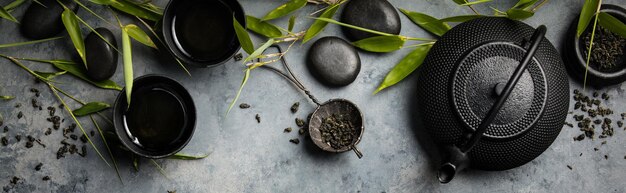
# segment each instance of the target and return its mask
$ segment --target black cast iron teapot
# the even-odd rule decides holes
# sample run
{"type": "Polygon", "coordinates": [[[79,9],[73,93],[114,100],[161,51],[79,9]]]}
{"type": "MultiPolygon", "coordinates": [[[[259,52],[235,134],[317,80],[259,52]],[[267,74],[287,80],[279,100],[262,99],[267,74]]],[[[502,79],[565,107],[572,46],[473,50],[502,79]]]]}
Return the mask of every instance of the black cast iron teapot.
{"type": "Polygon", "coordinates": [[[487,17],[472,20],[458,25],[446,33],[432,47],[422,66],[418,80],[418,98],[419,112],[423,127],[442,151],[442,164],[437,174],[440,183],[450,182],[457,172],[468,166],[473,168],[485,170],[505,170],[520,166],[534,159],[546,150],[559,134],[567,114],[569,103],[569,85],[564,65],[556,49],[544,36],[546,31],[545,25],[536,29],[524,23],[503,18],[487,17]]]}

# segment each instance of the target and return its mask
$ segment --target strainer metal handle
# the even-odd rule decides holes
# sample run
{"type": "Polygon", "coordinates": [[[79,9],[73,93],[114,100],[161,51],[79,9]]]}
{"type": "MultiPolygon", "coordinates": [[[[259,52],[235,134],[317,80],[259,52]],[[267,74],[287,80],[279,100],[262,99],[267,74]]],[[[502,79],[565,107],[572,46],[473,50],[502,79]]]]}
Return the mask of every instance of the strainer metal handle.
{"type": "MultiPolygon", "coordinates": [[[[261,67],[271,70],[277,73],[283,77],[288,80],[307,95],[312,101],[314,103],[318,106],[322,106],[321,105],[317,99],[311,93],[296,77],[291,70],[287,62],[284,57],[283,55],[282,57],[280,57],[281,62],[289,74],[284,73],[284,72],[274,67],[266,65],[262,65],[261,67]]],[[[279,53],[283,53],[282,48],[278,45],[273,45],[269,47],[272,47],[277,49],[279,53]]]]}

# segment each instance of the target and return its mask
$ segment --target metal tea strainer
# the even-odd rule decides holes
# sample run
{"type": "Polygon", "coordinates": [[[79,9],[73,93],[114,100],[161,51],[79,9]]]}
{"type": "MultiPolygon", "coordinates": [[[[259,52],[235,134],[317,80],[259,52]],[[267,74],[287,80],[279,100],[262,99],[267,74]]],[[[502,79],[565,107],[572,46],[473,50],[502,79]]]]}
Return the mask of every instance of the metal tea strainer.
{"type": "MultiPolygon", "coordinates": [[[[261,67],[271,70],[275,72],[288,80],[307,95],[317,107],[309,119],[309,133],[312,140],[318,147],[325,151],[338,153],[353,150],[358,157],[358,158],[362,158],[362,153],[355,147],[360,141],[364,130],[362,114],[357,106],[348,100],[344,99],[332,99],[320,104],[318,100],[311,94],[295,76],[292,72],[284,57],[281,57],[281,61],[288,74],[274,67],[266,65],[262,65],[261,67]],[[334,115],[346,115],[345,120],[354,128],[355,128],[353,137],[350,145],[343,146],[336,148],[331,146],[329,142],[324,142],[320,129],[323,127],[324,119],[325,119],[334,115]]],[[[277,49],[279,53],[283,53],[281,47],[277,45],[270,46],[277,49]]]]}

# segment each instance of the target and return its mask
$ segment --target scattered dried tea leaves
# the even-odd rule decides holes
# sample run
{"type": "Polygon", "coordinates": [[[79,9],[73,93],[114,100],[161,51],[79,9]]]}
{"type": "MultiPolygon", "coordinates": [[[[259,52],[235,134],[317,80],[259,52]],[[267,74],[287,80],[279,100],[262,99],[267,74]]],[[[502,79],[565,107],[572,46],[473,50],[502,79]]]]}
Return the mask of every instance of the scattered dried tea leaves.
{"type": "Polygon", "coordinates": [[[296,145],[300,143],[300,140],[297,138],[292,138],[294,139],[290,139],[289,142],[296,144],[296,145]]]}
{"type": "Polygon", "coordinates": [[[571,171],[573,169],[572,166],[568,165],[567,164],[567,169],[568,167],[571,171]]]}
{"type": "Polygon", "coordinates": [[[38,171],[40,171],[43,165],[43,163],[39,163],[39,164],[35,166],[35,170],[38,171]]]}
{"type": "MultiPolygon", "coordinates": [[[[605,138],[614,135],[613,120],[608,116],[613,114],[613,110],[608,107],[602,106],[602,102],[596,97],[600,97],[605,100],[607,100],[611,97],[606,93],[599,94],[597,91],[592,93],[592,98],[583,94],[583,93],[576,89],[574,91],[574,101],[576,101],[574,108],[579,114],[572,115],[574,119],[577,123],[578,128],[583,132],[584,136],[580,135],[574,137],[574,140],[579,141],[583,140],[585,136],[591,139],[595,137],[596,131],[595,133],[596,126],[602,129],[602,131],[598,137],[601,138],[605,138]]],[[[619,123],[616,124],[620,127],[619,123]]]]}
{"type": "Polygon", "coordinates": [[[1,139],[1,143],[3,146],[7,146],[8,144],[8,139],[6,137],[2,137],[1,139]]]}
{"type": "Polygon", "coordinates": [[[290,109],[292,113],[296,113],[298,111],[300,103],[298,102],[297,102],[293,104],[290,109]]]}
{"type": "Polygon", "coordinates": [[[256,113],[255,118],[258,124],[259,123],[261,122],[261,118],[259,114],[257,114],[256,113]]]}
{"type": "Polygon", "coordinates": [[[238,106],[242,109],[247,109],[251,107],[249,104],[245,103],[242,103],[238,106]]]}
{"type": "Polygon", "coordinates": [[[299,130],[299,135],[303,135],[305,132],[306,131],[302,128],[300,129],[299,130]]]}
{"type": "Polygon", "coordinates": [[[44,181],[49,181],[50,179],[50,177],[49,176],[45,176],[41,179],[44,181]]]}
{"type": "Polygon", "coordinates": [[[284,133],[288,133],[292,131],[292,129],[293,128],[289,127],[284,129],[284,133]]]}
{"type": "Polygon", "coordinates": [[[243,57],[242,53],[238,53],[233,57],[235,61],[239,61],[243,59],[243,57]]]}
{"type": "Polygon", "coordinates": [[[303,119],[297,118],[296,117],[295,122],[298,127],[303,127],[305,125],[305,121],[303,119]]]}
{"type": "Polygon", "coordinates": [[[25,147],[28,148],[32,148],[33,146],[33,142],[27,141],[25,147]]]}
{"type": "Polygon", "coordinates": [[[21,119],[23,117],[23,113],[20,111],[17,116],[18,119],[21,119]]]}

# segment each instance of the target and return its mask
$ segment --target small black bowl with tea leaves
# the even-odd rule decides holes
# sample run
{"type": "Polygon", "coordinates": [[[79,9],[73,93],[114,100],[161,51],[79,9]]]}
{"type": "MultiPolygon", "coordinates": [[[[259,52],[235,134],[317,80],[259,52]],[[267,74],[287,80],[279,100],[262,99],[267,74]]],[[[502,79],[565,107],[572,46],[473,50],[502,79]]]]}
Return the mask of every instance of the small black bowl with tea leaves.
{"type": "Polygon", "coordinates": [[[122,91],[118,96],[116,100],[113,112],[113,120],[116,134],[122,144],[130,151],[140,156],[152,159],[164,158],[173,155],[185,147],[190,140],[195,130],[196,118],[196,109],[192,98],[186,89],[179,83],[172,79],[163,76],[153,75],[147,75],[135,79],[131,95],[130,106],[127,101],[126,91],[122,91]]]}

